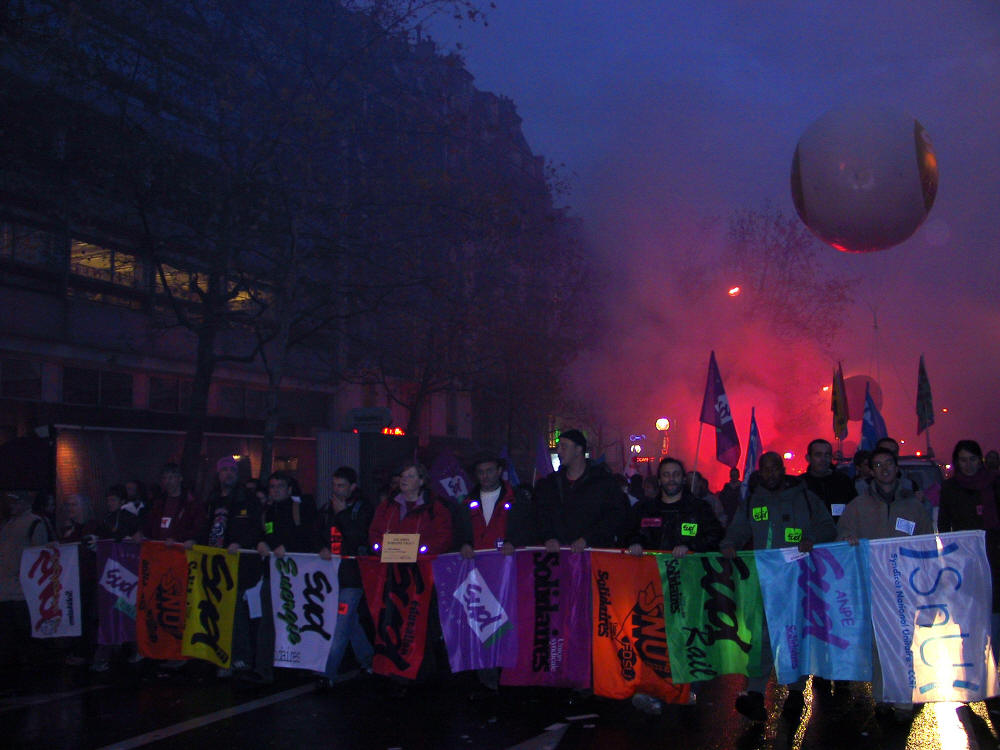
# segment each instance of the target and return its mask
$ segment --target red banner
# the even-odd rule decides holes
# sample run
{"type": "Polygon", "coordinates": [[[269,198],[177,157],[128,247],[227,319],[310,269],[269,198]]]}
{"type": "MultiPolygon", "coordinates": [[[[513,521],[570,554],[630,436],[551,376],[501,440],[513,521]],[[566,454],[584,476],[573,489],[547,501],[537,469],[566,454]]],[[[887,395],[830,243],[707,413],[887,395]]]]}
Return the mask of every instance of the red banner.
{"type": "Polygon", "coordinates": [[[592,552],[591,559],[594,623],[592,653],[593,663],[593,688],[595,694],[616,699],[626,699],[638,692],[653,695],[669,703],[688,703],[690,690],[689,685],[672,683],[665,628],[663,591],[656,559],[648,555],[638,558],[620,553],[606,553],[592,552]]]}
{"type": "Polygon", "coordinates": [[[424,657],[429,614],[432,596],[433,580],[431,561],[426,559],[413,563],[383,563],[373,558],[359,558],[365,595],[375,624],[375,654],[372,668],[377,674],[398,676],[415,680],[424,657]]]}
{"type": "Polygon", "coordinates": [[[174,660],[183,659],[182,649],[186,611],[187,571],[187,560],[184,547],[148,542],[141,545],[137,602],[136,633],[139,653],[148,658],[174,660]]]}

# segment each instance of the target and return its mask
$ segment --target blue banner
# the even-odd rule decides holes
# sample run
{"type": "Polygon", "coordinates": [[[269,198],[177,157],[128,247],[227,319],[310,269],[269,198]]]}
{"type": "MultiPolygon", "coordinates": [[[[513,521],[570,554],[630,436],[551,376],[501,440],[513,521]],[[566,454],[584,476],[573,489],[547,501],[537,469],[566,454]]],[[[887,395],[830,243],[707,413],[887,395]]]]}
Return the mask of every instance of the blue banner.
{"type": "Polygon", "coordinates": [[[755,555],[778,682],[785,685],[804,675],[812,674],[835,680],[870,681],[872,673],[872,635],[865,547],[838,543],[817,547],[807,554],[799,553],[796,548],[757,550],[755,555]]]}

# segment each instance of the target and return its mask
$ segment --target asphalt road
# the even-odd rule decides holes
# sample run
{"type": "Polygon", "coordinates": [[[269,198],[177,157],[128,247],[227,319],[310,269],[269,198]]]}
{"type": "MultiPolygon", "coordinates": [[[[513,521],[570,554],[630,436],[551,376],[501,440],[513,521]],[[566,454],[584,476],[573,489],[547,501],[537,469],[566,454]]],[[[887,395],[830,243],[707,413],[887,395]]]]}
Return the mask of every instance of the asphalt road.
{"type": "Polygon", "coordinates": [[[33,669],[8,670],[0,674],[0,745],[19,748],[123,748],[153,745],[159,748],[321,748],[331,750],[450,749],[454,748],[538,750],[634,750],[669,748],[818,748],[861,750],[998,748],[997,730],[987,708],[1000,709],[1000,703],[973,704],[963,723],[955,704],[924,705],[910,724],[876,716],[867,686],[857,683],[835,693],[828,687],[807,690],[806,710],[798,723],[779,715],[784,691],[771,685],[768,694],[769,720],[764,724],[754,724],[733,711],[733,701],[741,686],[741,678],[725,677],[700,686],[695,706],[666,706],[660,716],[642,713],[626,701],[616,701],[564,690],[502,687],[498,696],[483,695],[473,674],[455,675],[434,683],[405,686],[377,677],[360,677],[322,692],[308,674],[280,669],[274,685],[258,686],[217,679],[209,665],[193,662],[177,673],[161,673],[148,664],[138,669],[122,662],[110,673],[95,675],[82,668],[70,668],[57,659],[33,669]]]}

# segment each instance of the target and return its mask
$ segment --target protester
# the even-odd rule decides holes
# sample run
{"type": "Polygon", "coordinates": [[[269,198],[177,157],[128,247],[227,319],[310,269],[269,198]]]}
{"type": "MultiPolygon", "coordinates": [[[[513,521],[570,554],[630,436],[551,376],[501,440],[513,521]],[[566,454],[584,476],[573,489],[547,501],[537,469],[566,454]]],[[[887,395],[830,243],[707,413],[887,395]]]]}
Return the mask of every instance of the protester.
{"type": "Polygon", "coordinates": [[[1000,567],[1000,482],[996,473],[983,464],[983,452],[978,442],[964,438],[956,443],[952,456],[953,475],[944,482],[941,490],[938,529],[941,533],[952,531],[975,529],[985,529],[987,558],[990,565],[993,583],[992,620],[993,644],[1000,643],[1000,567]]]}
{"type": "Polygon", "coordinates": [[[106,514],[98,525],[97,534],[99,539],[110,539],[119,543],[125,538],[133,535],[139,530],[139,518],[134,510],[135,506],[127,501],[127,491],[124,485],[119,484],[109,488],[105,496],[106,514]]]}
{"type": "MultiPolygon", "coordinates": [[[[799,480],[786,477],[784,464],[780,454],[766,451],[759,459],[759,483],[745,501],[741,500],[735,517],[720,544],[720,551],[729,559],[735,558],[736,551],[752,540],[752,549],[795,547],[802,552],[810,552],[814,544],[832,541],[836,534],[835,524],[822,501],[799,480]]],[[[749,677],[747,690],[738,696],[735,705],[738,712],[755,721],[765,721],[764,690],[773,666],[773,655],[765,621],[761,651],[762,677],[749,677]]],[[[788,695],[781,714],[788,720],[798,722],[804,707],[804,679],[800,678],[788,686],[788,695]]]]}
{"type": "Polygon", "coordinates": [[[166,463],[161,471],[159,484],[150,505],[139,540],[145,539],[192,544],[201,532],[205,523],[205,515],[204,506],[184,487],[180,467],[174,463],[166,463]]]}
{"type": "Polygon", "coordinates": [[[629,508],[628,502],[607,467],[594,465],[586,458],[587,440],[579,430],[572,429],[561,433],[557,448],[560,464],[559,470],[538,480],[535,489],[534,539],[551,552],[559,551],[560,546],[569,546],[572,552],[578,553],[589,547],[620,547],[627,529],[629,508]]]}
{"type": "MultiPolygon", "coordinates": [[[[877,539],[934,533],[933,521],[920,500],[899,481],[896,460],[891,451],[885,448],[876,448],[870,457],[873,476],[870,492],[858,496],[848,503],[839,520],[837,530],[837,539],[857,546],[859,539],[877,539]]],[[[897,721],[903,722],[912,720],[914,711],[912,703],[879,704],[880,713],[893,713],[897,721]]],[[[881,666],[878,659],[878,650],[874,648],[872,693],[876,701],[880,701],[883,690],[881,666]]]]}
{"type": "Polygon", "coordinates": [[[334,471],[332,483],[333,492],[329,507],[322,512],[318,526],[320,539],[320,557],[328,560],[333,555],[342,555],[338,573],[339,590],[338,615],[325,670],[325,685],[329,686],[343,679],[338,675],[348,643],[360,668],[367,673],[371,671],[374,649],[360,620],[361,609],[366,606],[359,564],[356,558],[369,554],[369,531],[374,515],[374,508],[361,496],[357,474],[352,467],[343,466],[334,471]]]}
{"type": "Polygon", "coordinates": [[[738,468],[731,468],[729,474],[729,480],[723,487],[718,496],[719,501],[724,518],[722,522],[725,527],[728,527],[734,517],[742,492],[742,484],[740,480],[740,474],[738,468]]]}
{"type": "Polygon", "coordinates": [[[81,636],[69,639],[69,654],[66,658],[67,665],[78,666],[88,664],[96,643],[97,618],[96,599],[96,556],[97,525],[94,520],[89,499],[81,494],[72,494],[65,497],[62,508],[63,519],[57,538],[58,543],[63,544],[79,543],[80,547],[78,556],[80,583],[81,605],[80,610],[81,636]]]}
{"type": "Polygon", "coordinates": [[[855,471],[855,477],[854,481],[855,489],[855,495],[866,494],[869,490],[869,484],[872,478],[872,473],[870,465],[871,452],[866,450],[858,450],[853,457],[852,461],[855,471]]]}
{"type": "Polygon", "coordinates": [[[695,496],[687,487],[685,468],[680,460],[665,456],[659,463],[658,472],[661,496],[654,500],[644,499],[633,508],[629,533],[627,539],[629,554],[640,555],[646,550],[671,552],[677,558],[692,552],[716,551],[724,533],[724,529],[711,507],[702,499],[695,496]]]}
{"type": "Polygon", "coordinates": [[[0,531],[0,634],[0,666],[28,665],[35,651],[30,638],[30,617],[19,578],[22,552],[28,547],[44,545],[53,539],[49,526],[44,519],[32,511],[30,501],[25,493],[8,492],[6,496],[10,517],[0,531]]]}
{"type": "Polygon", "coordinates": [[[510,482],[502,479],[503,461],[495,455],[483,453],[473,459],[473,471],[477,481],[462,504],[471,525],[461,552],[466,556],[471,556],[472,550],[503,550],[505,554],[513,554],[515,545],[521,546],[525,545],[523,517],[527,500],[523,493],[517,493],[510,482]]]}
{"type": "Polygon", "coordinates": [[[418,547],[420,554],[433,555],[453,551],[455,542],[452,513],[443,501],[429,493],[426,488],[428,473],[422,464],[412,461],[403,464],[398,474],[399,492],[390,496],[376,507],[369,537],[373,548],[377,553],[381,548],[383,536],[388,533],[401,534],[419,534],[418,547]]]}
{"type": "Polygon", "coordinates": [[[807,469],[801,476],[807,487],[822,500],[832,516],[836,519],[842,514],[846,505],[858,494],[852,481],[846,474],[833,468],[833,448],[830,442],[821,438],[816,438],[809,443],[807,449],[807,469]]]}

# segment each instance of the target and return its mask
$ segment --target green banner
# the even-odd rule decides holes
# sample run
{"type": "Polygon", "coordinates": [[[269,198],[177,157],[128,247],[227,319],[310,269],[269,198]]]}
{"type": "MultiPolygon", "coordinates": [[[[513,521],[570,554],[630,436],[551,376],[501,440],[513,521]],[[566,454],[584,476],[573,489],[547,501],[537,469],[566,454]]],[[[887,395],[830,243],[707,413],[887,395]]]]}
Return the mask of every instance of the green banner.
{"type": "Polygon", "coordinates": [[[728,560],[717,553],[690,554],[679,559],[669,554],[656,554],[664,595],[664,611],[672,674],[675,682],[705,681],[721,674],[746,674],[760,677],[760,648],[763,626],[763,604],[753,552],[739,552],[735,560],[728,560]]]}

